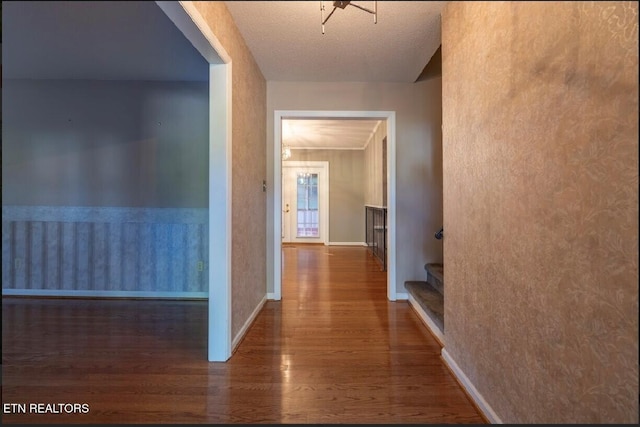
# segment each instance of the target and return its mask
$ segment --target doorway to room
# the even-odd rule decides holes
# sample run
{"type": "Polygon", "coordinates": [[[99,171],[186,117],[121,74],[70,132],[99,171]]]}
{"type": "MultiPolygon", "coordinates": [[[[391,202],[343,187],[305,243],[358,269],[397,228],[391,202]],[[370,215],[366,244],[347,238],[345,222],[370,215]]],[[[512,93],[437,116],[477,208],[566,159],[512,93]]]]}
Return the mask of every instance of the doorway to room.
{"type": "MultiPolygon", "coordinates": [[[[396,272],[395,245],[396,234],[395,227],[395,112],[391,111],[283,111],[275,110],[274,115],[274,149],[273,176],[274,180],[273,231],[273,293],[269,296],[278,301],[282,298],[282,248],[285,223],[284,216],[286,212],[284,177],[284,166],[283,155],[290,147],[283,146],[284,122],[291,120],[320,119],[333,120],[378,120],[386,124],[386,157],[384,164],[386,171],[384,179],[386,186],[384,198],[388,212],[387,225],[388,236],[387,241],[388,264],[386,273],[387,283],[387,298],[391,301],[396,301],[396,283],[395,276],[396,272]]],[[[364,202],[361,207],[362,231],[364,232],[365,207],[364,202]]],[[[331,245],[332,240],[329,235],[327,244],[331,245]]],[[[380,186],[380,197],[382,201],[382,186],[380,186]]],[[[382,160],[379,165],[382,174],[382,160]]]]}
{"type": "Polygon", "coordinates": [[[231,357],[232,349],[231,326],[232,315],[231,296],[231,160],[231,85],[232,79],[231,58],[194,5],[190,2],[165,1],[156,3],[167,16],[209,63],[209,199],[208,208],[209,231],[208,242],[208,300],[207,357],[210,362],[225,362],[231,357]]]}

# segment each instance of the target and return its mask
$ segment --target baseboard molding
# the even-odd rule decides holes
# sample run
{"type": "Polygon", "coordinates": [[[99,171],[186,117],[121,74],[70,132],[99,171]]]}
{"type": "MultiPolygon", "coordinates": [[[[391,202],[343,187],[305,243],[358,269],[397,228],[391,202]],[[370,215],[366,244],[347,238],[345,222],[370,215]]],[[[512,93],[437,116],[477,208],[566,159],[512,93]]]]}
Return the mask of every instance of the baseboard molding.
{"type": "Polygon", "coordinates": [[[266,299],[269,300],[275,300],[273,301],[277,300],[275,294],[276,293],[267,293],[266,299]]]}
{"type": "Polygon", "coordinates": [[[246,333],[255,320],[257,316],[264,306],[267,300],[266,295],[256,307],[241,329],[235,337],[232,342],[231,354],[233,354],[240,343],[246,334],[246,333]]]}
{"type": "Polygon", "coordinates": [[[328,246],[365,246],[366,248],[367,244],[364,242],[330,242],[329,241],[328,246]]]}
{"type": "Polygon", "coordinates": [[[501,420],[468,378],[453,359],[444,347],[441,351],[441,356],[447,366],[470,397],[486,419],[492,424],[503,424],[502,420],[501,420]]]}
{"type": "Polygon", "coordinates": [[[397,294],[396,292],[396,300],[408,300],[409,296],[409,294],[407,293],[402,293],[398,292],[397,294]]]}
{"type": "Polygon", "coordinates": [[[19,296],[42,297],[68,297],[91,298],[143,298],[156,299],[160,298],[175,299],[208,299],[208,292],[170,292],[148,291],[125,291],[71,290],[57,290],[35,289],[2,289],[2,296],[19,296]]]}
{"type": "Polygon", "coordinates": [[[420,305],[413,296],[409,295],[408,301],[411,307],[416,313],[427,327],[431,333],[436,339],[442,347],[444,347],[445,339],[443,333],[431,319],[424,311],[420,305]]]}

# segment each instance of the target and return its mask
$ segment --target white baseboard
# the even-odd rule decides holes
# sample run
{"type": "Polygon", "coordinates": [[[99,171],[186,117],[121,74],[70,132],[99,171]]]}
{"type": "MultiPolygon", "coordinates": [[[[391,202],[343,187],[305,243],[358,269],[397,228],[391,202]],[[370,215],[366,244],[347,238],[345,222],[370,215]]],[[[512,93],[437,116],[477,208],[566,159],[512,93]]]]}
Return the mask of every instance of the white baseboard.
{"type": "Polygon", "coordinates": [[[444,347],[445,340],[443,332],[438,327],[424,311],[420,305],[413,296],[409,295],[409,303],[412,308],[420,318],[430,331],[433,336],[437,339],[442,347],[444,347]]]}
{"type": "Polygon", "coordinates": [[[257,316],[264,306],[267,300],[266,295],[256,307],[241,329],[233,340],[232,343],[231,353],[233,354],[239,344],[242,340],[249,328],[255,320],[257,316]]]}
{"type": "Polygon", "coordinates": [[[396,293],[396,300],[408,300],[409,296],[409,294],[407,293],[398,293],[400,292],[396,293]]]}
{"type": "Polygon", "coordinates": [[[269,300],[276,300],[275,293],[271,292],[273,293],[267,293],[266,299],[269,300]]]}
{"type": "Polygon", "coordinates": [[[364,242],[330,242],[326,245],[331,246],[365,246],[366,248],[367,244],[364,242]]]}
{"type": "Polygon", "coordinates": [[[453,359],[444,348],[441,351],[441,356],[444,361],[462,386],[463,386],[476,405],[491,424],[503,424],[502,420],[497,415],[490,406],[453,359]]]}
{"type": "Polygon", "coordinates": [[[36,289],[2,289],[2,295],[4,296],[63,297],[113,298],[143,298],[190,299],[208,299],[208,292],[170,292],[148,291],[109,291],[87,290],[58,290],[36,289]]]}

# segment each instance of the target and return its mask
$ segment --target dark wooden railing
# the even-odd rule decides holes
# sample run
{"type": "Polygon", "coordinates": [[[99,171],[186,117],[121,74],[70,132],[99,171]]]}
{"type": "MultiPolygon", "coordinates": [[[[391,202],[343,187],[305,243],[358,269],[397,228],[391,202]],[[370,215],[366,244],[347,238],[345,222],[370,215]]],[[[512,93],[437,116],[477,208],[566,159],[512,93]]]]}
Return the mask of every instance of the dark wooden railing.
{"type": "Polygon", "coordinates": [[[387,265],[387,209],[382,207],[365,206],[365,212],[366,218],[365,222],[366,232],[366,242],[367,246],[373,255],[377,258],[381,265],[381,270],[386,271],[387,265]]]}

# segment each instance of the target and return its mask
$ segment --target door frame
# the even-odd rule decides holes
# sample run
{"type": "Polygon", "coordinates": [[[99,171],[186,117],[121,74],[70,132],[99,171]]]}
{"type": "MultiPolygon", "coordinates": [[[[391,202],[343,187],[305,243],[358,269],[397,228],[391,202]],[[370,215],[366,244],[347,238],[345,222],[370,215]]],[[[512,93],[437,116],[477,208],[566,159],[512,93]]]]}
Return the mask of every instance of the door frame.
{"type": "Polygon", "coordinates": [[[232,164],[231,160],[232,138],[232,63],[231,58],[197,9],[193,2],[173,1],[155,1],[159,7],[209,63],[209,195],[208,214],[209,224],[208,247],[208,321],[207,337],[208,345],[207,357],[209,362],[225,362],[231,357],[232,351],[231,327],[232,321],[231,286],[231,223],[232,213],[231,192],[232,164]]]}
{"type": "MultiPolygon", "coordinates": [[[[273,240],[271,249],[273,253],[273,294],[270,295],[273,300],[281,300],[282,294],[282,173],[282,120],[291,119],[315,119],[319,118],[332,119],[375,119],[386,120],[387,128],[387,219],[388,233],[387,298],[391,301],[397,300],[396,271],[396,172],[395,168],[396,148],[396,126],[395,111],[346,111],[310,110],[274,110],[273,179],[274,192],[273,213],[273,240]]],[[[364,216],[364,204],[362,208],[364,216]]]]}
{"type": "Polygon", "coordinates": [[[282,172],[284,172],[284,168],[321,168],[323,174],[319,181],[320,189],[319,195],[320,209],[320,236],[319,238],[325,246],[329,244],[329,217],[330,213],[329,196],[330,187],[329,166],[329,161],[292,161],[288,160],[282,162],[282,172]]]}

